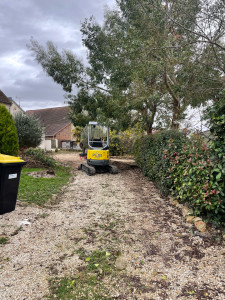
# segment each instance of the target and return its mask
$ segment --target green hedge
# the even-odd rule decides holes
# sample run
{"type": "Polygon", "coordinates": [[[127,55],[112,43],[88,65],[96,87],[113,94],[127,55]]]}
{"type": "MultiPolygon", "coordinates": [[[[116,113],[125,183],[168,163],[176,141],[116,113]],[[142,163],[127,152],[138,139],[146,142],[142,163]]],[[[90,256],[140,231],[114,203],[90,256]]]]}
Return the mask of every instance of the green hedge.
{"type": "Polygon", "coordinates": [[[175,155],[179,152],[186,140],[186,135],[182,132],[170,130],[166,131],[162,131],[153,135],[148,136],[144,136],[140,138],[135,142],[134,149],[134,156],[136,161],[143,171],[144,175],[148,176],[149,179],[155,182],[157,186],[160,190],[163,195],[168,195],[169,191],[172,186],[172,180],[170,172],[171,164],[170,158],[165,155],[165,150],[170,148],[170,153],[175,155]]]}
{"type": "MultiPolygon", "coordinates": [[[[219,156],[218,143],[214,142],[209,146],[205,145],[199,135],[194,135],[190,138],[187,138],[184,133],[176,131],[164,131],[155,135],[142,137],[136,141],[134,149],[135,158],[138,164],[142,169],[144,174],[151,180],[155,182],[162,194],[167,195],[171,192],[180,202],[184,203],[194,210],[195,215],[200,215],[205,218],[218,225],[225,225],[225,193],[224,189],[225,175],[225,155],[219,156]]],[[[217,136],[216,141],[222,140],[220,135],[220,140],[217,136]]],[[[225,122],[222,125],[224,126],[225,122]]]]}
{"type": "Polygon", "coordinates": [[[198,136],[194,136],[188,140],[186,144],[177,156],[171,158],[172,165],[171,172],[171,177],[174,184],[172,187],[172,194],[178,198],[181,202],[185,203],[195,211],[195,215],[200,215],[205,217],[206,219],[211,220],[218,224],[224,223],[225,219],[224,194],[221,188],[221,183],[217,174],[218,164],[216,157],[212,155],[212,149],[202,143],[202,140],[198,136]]]}

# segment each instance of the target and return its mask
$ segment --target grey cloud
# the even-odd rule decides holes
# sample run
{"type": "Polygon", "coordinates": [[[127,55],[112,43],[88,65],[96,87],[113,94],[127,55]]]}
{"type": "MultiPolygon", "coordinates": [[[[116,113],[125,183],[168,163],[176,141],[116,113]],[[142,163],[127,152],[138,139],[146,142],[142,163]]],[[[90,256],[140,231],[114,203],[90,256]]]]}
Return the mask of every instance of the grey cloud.
{"type": "Polygon", "coordinates": [[[19,99],[20,97],[21,106],[25,109],[63,105],[65,100],[63,96],[64,92],[61,87],[56,84],[42,71],[40,67],[34,60],[31,54],[26,47],[30,40],[31,36],[43,45],[49,40],[53,41],[57,45],[59,49],[70,49],[85,61],[86,51],[82,46],[80,30],[81,21],[93,15],[100,23],[103,18],[104,6],[107,5],[111,6],[115,3],[114,0],[101,0],[97,1],[89,0],[22,0],[18,1],[0,0],[0,87],[7,96],[19,99]]]}
{"type": "Polygon", "coordinates": [[[41,107],[40,108],[44,107],[59,106],[63,106],[65,101],[64,95],[65,93],[60,86],[53,82],[50,78],[46,77],[40,72],[36,78],[28,79],[27,78],[23,80],[21,79],[16,80],[14,84],[5,88],[4,93],[7,93],[8,96],[13,98],[16,102],[20,101],[21,107],[25,110],[35,108],[41,107]]]}

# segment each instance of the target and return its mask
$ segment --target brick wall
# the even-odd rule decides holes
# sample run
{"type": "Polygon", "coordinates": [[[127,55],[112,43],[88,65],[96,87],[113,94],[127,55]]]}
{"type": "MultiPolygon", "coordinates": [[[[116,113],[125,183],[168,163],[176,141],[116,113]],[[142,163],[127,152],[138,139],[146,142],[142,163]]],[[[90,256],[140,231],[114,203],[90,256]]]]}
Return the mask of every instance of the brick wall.
{"type": "Polygon", "coordinates": [[[61,148],[62,146],[62,141],[72,141],[72,135],[71,131],[72,127],[71,128],[72,124],[67,125],[64,129],[63,129],[59,132],[57,134],[55,138],[58,139],[58,144],[59,142],[58,147],[61,148]]]}

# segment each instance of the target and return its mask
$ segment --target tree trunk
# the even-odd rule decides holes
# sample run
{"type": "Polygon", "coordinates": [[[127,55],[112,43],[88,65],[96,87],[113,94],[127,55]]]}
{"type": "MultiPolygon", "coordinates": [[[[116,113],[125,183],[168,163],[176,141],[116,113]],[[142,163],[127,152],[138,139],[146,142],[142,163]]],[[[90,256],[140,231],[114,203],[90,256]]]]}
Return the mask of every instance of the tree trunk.
{"type": "Polygon", "coordinates": [[[173,113],[171,125],[171,129],[179,129],[179,125],[178,121],[180,113],[180,107],[179,102],[178,102],[174,100],[173,101],[173,113]]]}
{"type": "Polygon", "coordinates": [[[147,135],[151,135],[152,133],[152,124],[146,124],[146,127],[147,135]]]}
{"type": "Polygon", "coordinates": [[[146,125],[146,130],[148,135],[151,135],[153,130],[153,125],[155,118],[155,117],[157,110],[157,105],[152,105],[151,110],[151,116],[148,115],[148,111],[147,107],[143,108],[141,112],[142,112],[143,119],[146,125]]]}
{"type": "Polygon", "coordinates": [[[173,129],[177,129],[179,128],[179,124],[178,122],[180,115],[181,111],[180,108],[180,104],[179,97],[178,99],[171,87],[168,81],[167,74],[166,66],[165,65],[164,72],[164,81],[167,89],[173,100],[173,114],[172,118],[171,127],[173,129]]]}

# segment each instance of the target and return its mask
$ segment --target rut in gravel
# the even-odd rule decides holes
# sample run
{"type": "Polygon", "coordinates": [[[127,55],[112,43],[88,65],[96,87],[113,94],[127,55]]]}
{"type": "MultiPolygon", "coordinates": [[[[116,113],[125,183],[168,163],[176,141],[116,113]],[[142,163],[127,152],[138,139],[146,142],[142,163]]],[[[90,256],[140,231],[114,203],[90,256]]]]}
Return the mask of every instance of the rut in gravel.
{"type": "MultiPolygon", "coordinates": [[[[55,205],[44,208],[18,205],[15,212],[0,217],[1,230],[0,234],[9,237],[8,243],[0,246],[0,279],[0,300],[45,299],[50,293],[49,278],[74,278],[86,270],[87,262],[81,256],[81,249],[86,256],[97,251],[104,251],[110,255],[114,253],[119,253],[114,262],[113,271],[104,277],[99,275],[105,288],[105,293],[110,296],[105,299],[225,299],[225,289],[224,274],[225,268],[223,243],[215,239],[209,234],[202,234],[195,232],[191,225],[186,223],[179,209],[160,196],[154,185],[145,178],[132,160],[113,160],[120,170],[118,175],[106,174],[97,174],[93,177],[76,170],[80,160],[72,154],[56,156],[58,160],[70,163],[74,170],[74,179],[58,197],[55,205]]],[[[96,299],[90,295],[88,298],[74,296],[74,299],[96,299]]]]}

